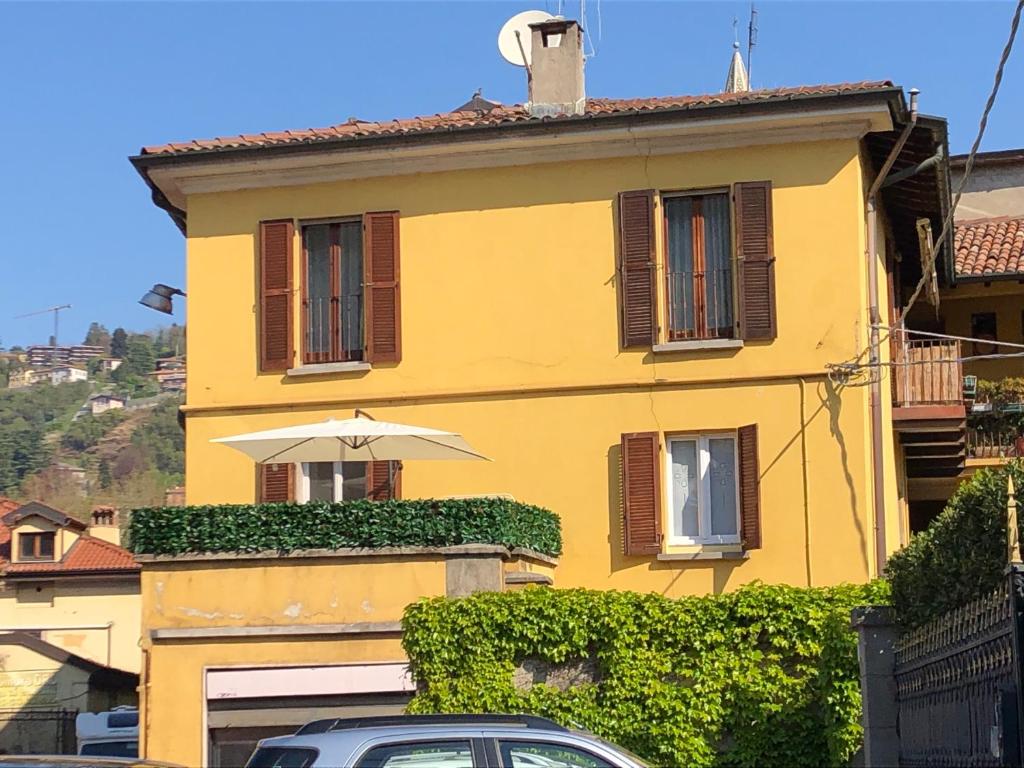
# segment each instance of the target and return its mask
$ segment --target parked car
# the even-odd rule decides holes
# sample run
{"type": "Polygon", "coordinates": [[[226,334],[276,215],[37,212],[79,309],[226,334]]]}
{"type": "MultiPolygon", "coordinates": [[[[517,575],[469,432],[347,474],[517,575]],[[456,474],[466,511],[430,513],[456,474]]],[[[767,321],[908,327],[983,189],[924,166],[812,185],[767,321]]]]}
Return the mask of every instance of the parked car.
{"type": "Polygon", "coordinates": [[[317,720],[304,726],[293,735],[270,738],[260,741],[246,768],[318,768],[344,766],[355,768],[645,768],[646,764],[638,757],[591,734],[570,730],[546,718],[522,715],[403,715],[399,716],[317,720]]]}
{"type": "Polygon", "coordinates": [[[0,756],[0,768],[182,768],[174,764],[136,759],[100,757],[81,755],[72,756],[66,755],[44,756],[40,755],[24,756],[6,756],[0,756]]]}
{"type": "Polygon", "coordinates": [[[98,713],[81,713],[76,716],[77,754],[82,755],[133,758],[138,757],[139,723],[139,714],[137,708],[124,706],[112,710],[98,713]]]}

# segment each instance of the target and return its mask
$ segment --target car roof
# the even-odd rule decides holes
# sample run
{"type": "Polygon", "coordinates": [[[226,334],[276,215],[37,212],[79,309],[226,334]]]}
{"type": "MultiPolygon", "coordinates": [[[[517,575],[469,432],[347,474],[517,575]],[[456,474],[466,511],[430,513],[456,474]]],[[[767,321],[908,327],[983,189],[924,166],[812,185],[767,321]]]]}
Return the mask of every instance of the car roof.
{"type": "Polygon", "coordinates": [[[0,757],[0,768],[182,768],[175,764],[135,758],[121,758],[80,755],[41,755],[13,756],[5,755],[0,757]]]}

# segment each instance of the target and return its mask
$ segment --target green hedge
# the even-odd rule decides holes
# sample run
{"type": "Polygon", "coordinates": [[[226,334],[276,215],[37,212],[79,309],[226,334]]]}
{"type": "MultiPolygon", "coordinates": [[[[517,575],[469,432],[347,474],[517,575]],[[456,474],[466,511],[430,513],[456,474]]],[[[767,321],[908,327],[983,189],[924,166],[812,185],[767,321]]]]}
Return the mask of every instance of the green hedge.
{"type": "Polygon", "coordinates": [[[558,555],[561,550],[560,518],[543,508],[497,498],[447,500],[348,501],[337,503],[226,505],[141,508],[132,513],[129,530],[129,547],[138,554],[154,554],[275,551],[285,552],[302,549],[323,548],[410,546],[444,546],[477,543],[529,548],[547,555],[558,555]]]}
{"type": "MultiPolygon", "coordinates": [[[[994,589],[1003,575],[1007,562],[1006,526],[1007,474],[1012,473],[1019,497],[1024,502],[1024,461],[1018,460],[1002,468],[980,470],[958,488],[945,509],[924,532],[915,535],[907,546],[892,556],[887,565],[887,577],[891,585],[893,605],[900,623],[910,627],[917,626],[994,589]]],[[[1024,523],[1024,503],[1017,523],[1024,523]]]]}
{"type": "Polygon", "coordinates": [[[428,598],[406,608],[403,643],[420,690],[409,707],[411,712],[529,712],[588,729],[665,766],[812,766],[845,764],[861,743],[856,635],[849,628],[852,607],[886,602],[886,584],[814,589],[752,585],[727,595],[670,599],[654,594],[535,588],[505,593],[484,593],[462,599],[428,598]],[[590,676],[567,687],[573,667],[583,662],[590,676]],[[538,664],[550,667],[538,678],[523,671],[538,664]]]}

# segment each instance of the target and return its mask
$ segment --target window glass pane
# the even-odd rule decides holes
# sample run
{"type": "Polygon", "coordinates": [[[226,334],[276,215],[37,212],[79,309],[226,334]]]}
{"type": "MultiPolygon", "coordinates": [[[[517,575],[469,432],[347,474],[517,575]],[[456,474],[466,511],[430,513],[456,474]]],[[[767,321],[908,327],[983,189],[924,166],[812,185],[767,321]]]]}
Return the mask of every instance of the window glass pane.
{"type": "Polygon", "coordinates": [[[306,351],[313,354],[329,355],[331,347],[330,343],[331,281],[330,244],[330,224],[304,226],[303,231],[306,259],[306,298],[307,306],[306,351]]]}
{"type": "Polygon", "coordinates": [[[367,462],[342,462],[342,469],[343,482],[342,487],[342,500],[363,499],[367,497],[367,462]]]}
{"type": "Polygon", "coordinates": [[[614,768],[611,764],[598,756],[570,745],[535,741],[521,741],[517,742],[501,741],[499,745],[503,764],[506,768],[614,768]]]}
{"type": "Polygon", "coordinates": [[[713,438],[708,440],[710,459],[709,471],[710,479],[711,535],[722,536],[736,535],[738,521],[736,491],[736,475],[734,442],[733,438],[713,438]]]}
{"type": "Polygon", "coordinates": [[[39,540],[40,544],[39,551],[39,557],[46,559],[53,559],[54,555],[54,550],[55,534],[51,533],[39,534],[39,540]]]}
{"type": "Polygon", "coordinates": [[[453,741],[418,742],[380,746],[372,749],[357,763],[358,768],[397,768],[401,766],[420,768],[472,768],[473,764],[470,744],[469,740],[453,741]]]}
{"type": "Polygon", "coordinates": [[[33,558],[35,555],[35,534],[19,534],[19,540],[20,558],[33,558]]]}
{"type": "Polygon", "coordinates": [[[733,324],[732,257],[729,202],[727,194],[715,194],[702,197],[707,294],[706,303],[708,333],[713,336],[731,335],[733,324]]]}
{"type": "Polygon", "coordinates": [[[691,440],[677,440],[671,442],[672,470],[671,502],[672,508],[672,523],[674,535],[679,536],[695,537],[699,536],[698,513],[698,469],[696,443],[691,440]]]}
{"type": "Polygon", "coordinates": [[[307,468],[309,480],[309,496],[308,501],[321,501],[332,502],[334,498],[334,464],[330,462],[317,462],[307,464],[307,468]]]}
{"type": "Polygon", "coordinates": [[[664,200],[664,214],[666,219],[668,303],[670,331],[682,335],[692,335],[695,328],[693,285],[693,247],[692,200],[688,197],[669,197],[664,200]]]}
{"type": "Polygon", "coordinates": [[[342,349],[347,359],[361,359],[363,346],[363,278],[362,228],[361,222],[347,222],[340,225],[341,264],[340,269],[340,291],[341,301],[339,306],[342,349]]]}

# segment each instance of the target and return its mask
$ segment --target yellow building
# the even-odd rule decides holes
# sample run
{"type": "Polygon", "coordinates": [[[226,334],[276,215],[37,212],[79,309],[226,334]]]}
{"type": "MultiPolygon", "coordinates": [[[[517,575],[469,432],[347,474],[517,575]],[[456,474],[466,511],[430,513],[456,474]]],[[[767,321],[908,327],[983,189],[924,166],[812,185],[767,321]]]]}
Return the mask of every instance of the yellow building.
{"type": "Polygon", "coordinates": [[[91,526],[38,502],[20,505],[4,500],[0,507],[5,513],[0,524],[0,554],[4,560],[0,577],[0,631],[26,633],[96,664],[135,674],[140,672],[141,654],[139,647],[140,621],[139,568],[131,554],[119,545],[119,530],[114,511],[108,508],[97,508],[91,526]]]}
{"type": "MultiPolygon", "coordinates": [[[[501,106],[478,99],[451,113],[397,122],[350,122],[320,131],[272,133],[146,148],[132,161],[186,237],[190,342],[185,424],[188,504],[349,498],[367,493],[366,466],[258,466],[211,439],[350,415],[358,407],[379,419],[457,431],[492,462],[404,462],[400,493],[407,498],[502,494],[556,511],[562,519],[564,547],[553,576],[556,586],[631,589],[677,595],[727,591],[754,580],[816,586],[873,578],[883,558],[908,537],[901,432],[962,424],[965,410],[957,389],[938,403],[904,391],[894,406],[891,378],[836,364],[867,361],[873,325],[900,308],[890,279],[898,252],[915,254],[898,263],[908,281],[920,275],[918,219],[938,232],[949,202],[946,166],[930,164],[879,191],[871,185],[898,143],[900,169],[916,165],[945,146],[945,123],[908,110],[902,90],[884,82],[673,98],[624,100],[561,98],[557,67],[535,71],[529,106],[501,106]]],[[[309,577],[287,558],[250,565],[221,555],[214,578],[205,561],[184,557],[143,563],[146,756],[188,763],[212,760],[217,737],[201,676],[236,665],[263,669],[292,665],[398,663],[398,640],[337,634],[357,620],[363,592],[386,589],[385,611],[369,597],[374,621],[394,621],[414,594],[444,594],[433,565],[418,564],[418,580],[379,575],[309,577]],[[264,582],[271,570],[309,595],[320,636],[284,639],[298,598],[264,582]],[[258,612],[278,635],[247,641],[236,628],[258,612]],[[172,576],[183,590],[167,626],[172,576]],[[344,601],[332,604],[329,584],[350,584],[344,601]],[[253,570],[253,597],[232,581],[253,570]]],[[[573,23],[564,26],[569,68],[582,66],[573,23]]]]}

